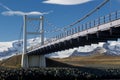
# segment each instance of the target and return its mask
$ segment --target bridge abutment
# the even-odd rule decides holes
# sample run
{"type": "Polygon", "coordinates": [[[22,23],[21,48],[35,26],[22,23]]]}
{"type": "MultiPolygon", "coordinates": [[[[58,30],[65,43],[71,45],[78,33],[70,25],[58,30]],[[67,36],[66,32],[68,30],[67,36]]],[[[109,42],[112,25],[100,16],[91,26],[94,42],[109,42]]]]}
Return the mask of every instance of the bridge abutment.
{"type": "Polygon", "coordinates": [[[40,59],[39,64],[40,62],[39,67],[46,67],[46,62],[45,55],[40,55],[40,57],[39,61],[40,59]]]}
{"type": "Polygon", "coordinates": [[[23,59],[24,57],[23,62],[22,64],[21,64],[23,68],[42,68],[46,67],[46,62],[45,55],[24,55],[23,59]]]}
{"type": "Polygon", "coordinates": [[[28,64],[29,68],[41,68],[42,66],[42,68],[46,67],[46,60],[44,55],[28,55],[28,64]]]}

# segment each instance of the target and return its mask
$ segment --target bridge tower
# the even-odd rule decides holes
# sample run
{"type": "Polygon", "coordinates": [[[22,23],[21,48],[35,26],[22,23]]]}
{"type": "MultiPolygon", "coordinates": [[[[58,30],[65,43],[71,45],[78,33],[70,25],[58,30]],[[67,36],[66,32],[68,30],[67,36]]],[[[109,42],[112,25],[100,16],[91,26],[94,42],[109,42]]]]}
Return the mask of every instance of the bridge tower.
{"type": "Polygon", "coordinates": [[[23,68],[38,67],[46,67],[46,63],[45,56],[43,55],[27,55],[27,35],[34,35],[32,34],[36,35],[40,35],[41,41],[40,39],[41,43],[40,45],[43,45],[44,43],[44,33],[43,20],[43,16],[40,16],[40,18],[28,18],[27,14],[26,16],[25,14],[24,19],[23,34],[23,50],[21,62],[21,67],[23,68]],[[40,24],[40,32],[27,32],[27,20],[39,20],[40,22],[39,26],[40,24]]]}

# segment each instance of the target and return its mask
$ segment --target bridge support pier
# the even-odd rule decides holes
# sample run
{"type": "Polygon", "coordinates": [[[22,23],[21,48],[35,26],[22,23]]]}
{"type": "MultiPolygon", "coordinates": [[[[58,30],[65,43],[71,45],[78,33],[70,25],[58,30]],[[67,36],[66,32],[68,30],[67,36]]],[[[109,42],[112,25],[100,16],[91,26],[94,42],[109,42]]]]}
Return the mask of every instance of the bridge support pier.
{"type": "Polygon", "coordinates": [[[24,68],[28,68],[28,55],[24,54],[22,54],[21,66],[24,68]]]}
{"type": "Polygon", "coordinates": [[[28,64],[29,68],[41,68],[42,66],[42,68],[46,67],[46,63],[45,56],[43,55],[28,55],[28,64]]]}
{"type": "Polygon", "coordinates": [[[40,63],[39,67],[46,67],[46,62],[45,55],[40,55],[40,60],[39,58],[40,62],[38,63],[40,63]]]}

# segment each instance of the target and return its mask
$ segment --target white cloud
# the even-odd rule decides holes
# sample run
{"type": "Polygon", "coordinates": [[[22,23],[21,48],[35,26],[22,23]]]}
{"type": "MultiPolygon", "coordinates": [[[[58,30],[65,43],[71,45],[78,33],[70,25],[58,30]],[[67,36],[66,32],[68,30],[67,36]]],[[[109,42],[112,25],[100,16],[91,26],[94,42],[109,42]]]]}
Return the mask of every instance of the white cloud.
{"type": "Polygon", "coordinates": [[[28,12],[16,11],[6,11],[1,13],[4,15],[8,16],[19,15],[17,16],[29,15],[43,15],[48,14],[53,11],[46,12],[42,12],[44,13],[36,11],[28,12]]]}
{"type": "Polygon", "coordinates": [[[1,3],[0,2],[0,6],[4,8],[9,11],[13,11],[11,9],[1,3]]]}
{"type": "Polygon", "coordinates": [[[36,11],[26,12],[18,11],[14,11],[5,5],[1,3],[0,2],[0,6],[7,10],[8,11],[2,12],[2,15],[11,16],[16,15],[20,16],[27,15],[43,15],[48,14],[54,11],[44,12],[40,12],[36,11]]]}
{"type": "Polygon", "coordinates": [[[64,5],[75,5],[82,4],[93,0],[45,0],[47,1],[43,1],[43,3],[53,4],[64,5]]]}

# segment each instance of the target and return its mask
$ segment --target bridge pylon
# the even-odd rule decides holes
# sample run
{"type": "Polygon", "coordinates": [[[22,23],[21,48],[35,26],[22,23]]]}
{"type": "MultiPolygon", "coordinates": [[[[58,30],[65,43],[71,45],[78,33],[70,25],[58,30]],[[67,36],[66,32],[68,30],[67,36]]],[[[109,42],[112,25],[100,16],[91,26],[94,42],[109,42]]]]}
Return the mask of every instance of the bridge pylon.
{"type": "Polygon", "coordinates": [[[40,18],[28,18],[27,14],[26,16],[25,14],[24,19],[23,34],[23,50],[21,62],[21,67],[24,68],[29,68],[34,67],[32,68],[37,67],[46,67],[46,63],[45,56],[43,55],[28,55],[27,52],[27,35],[30,34],[28,35],[32,34],[36,35],[40,35],[40,39],[41,37],[40,41],[40,45],[43,45],[44,43],[44,33],[43,20],[43,16],[40,16],[40,18]],[[30,20],[39,20],[40,24],[39,23],[40,28],[40,32],[28,32],[27,29],[27,21],[30,20]]]}

